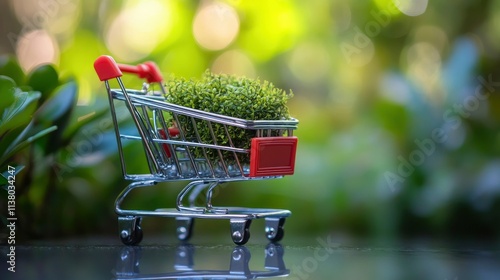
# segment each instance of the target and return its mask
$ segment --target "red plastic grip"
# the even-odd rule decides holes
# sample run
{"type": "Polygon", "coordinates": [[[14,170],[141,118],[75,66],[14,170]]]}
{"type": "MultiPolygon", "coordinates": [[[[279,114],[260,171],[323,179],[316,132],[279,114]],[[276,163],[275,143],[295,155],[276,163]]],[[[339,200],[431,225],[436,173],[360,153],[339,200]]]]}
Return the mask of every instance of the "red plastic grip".
{"type": "Polygon", "coordinates": [[[163,78],[158,66],[153,62],[146,62],[142,64],[139,64],[136,66],[121,64],[117,64],[111,56],[103,55],[95,60],[94,64],[94,68],[98,76],[101,81],[109,80],[109,79],[121,77],[123,75],[122,72],[136,74],[139,78],[143,78],[149,83],[159,83],[163,81],[163,78]]]}
{"type": "Polygon", "coordinates": [[[105,81],[113,78],[117,78],[122,76],[122,73],[118,66],[114,60],[111,56],[102,55],[94,61],[94,68],[98,76],[101,81],[105,81]]]}
{"type": "Polygon", "coordinates": [[[118,64],[119,69],[124,72],[126,73],[130,73],[135,74],[140,78],[147,79],[145,80],[149,83],[159,83],[163,81],[163,78],[159,69],[157,65],[153,62],[145,62],[145,63],[135,66],[120,64],[118,64]]]}
{"type": "Polygon", "coordinates": [[[251,142],[250,159],[250,177],[271,176],[291,175],[294,173],[296,150],[298,138],[294,136],[292,137],[260,137],[252,138],[251,142]]]}

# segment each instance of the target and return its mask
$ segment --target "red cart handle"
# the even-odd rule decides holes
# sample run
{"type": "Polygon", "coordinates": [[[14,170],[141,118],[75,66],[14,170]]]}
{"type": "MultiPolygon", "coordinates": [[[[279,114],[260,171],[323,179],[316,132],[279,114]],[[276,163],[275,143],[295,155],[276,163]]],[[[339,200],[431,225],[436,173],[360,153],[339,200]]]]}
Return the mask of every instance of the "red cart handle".
{"type": "Polygon", "coordinates": [[[94,65],[95,70],[100,80],[103,81],[108,80],[113,78],[117,78],[122,76],[122,72],[136,74],[140,78],[146,79],[147,83],[160,83],[164,80],[157,65],[153,62],[146,62],[142,64],[138,64],[137,66],[118,64],[115,61],[111,56],[103,55],[95,60],[94,65]]]}

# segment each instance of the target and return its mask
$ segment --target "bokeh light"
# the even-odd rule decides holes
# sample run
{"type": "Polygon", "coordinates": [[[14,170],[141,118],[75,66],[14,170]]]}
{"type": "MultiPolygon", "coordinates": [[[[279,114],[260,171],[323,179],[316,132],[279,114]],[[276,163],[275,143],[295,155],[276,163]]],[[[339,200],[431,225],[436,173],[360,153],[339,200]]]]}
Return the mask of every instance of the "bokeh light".
{"type": "Polygon", "coordinates": [[[16,52],[20,65],[27,71],[28,71],[41,64],[54,63],[58,63],[59,53],[59,49],[57,44],[53,37],[44,30],[37,30],[21,35],[21,37],[17,43],[16,52]]]}
{"type": "Polygon", "coordinates": [[[48,11],[51,11],[49,20],[47,21],[47,25],[46,29],[52,34],[58,38],[65,40],[69,40],[74,34],[76,28],[77,28],[80,21],[82,12],[80,6],[82,5],[81,0],[66,1],[54,1],[47,1],[47,3],[51,3],[52,6],[48,5],[45,9],[48,11]],[[63,4],[58,4],[60,2],[63,4]]]}
{"type": "Polygon", "coordinates": [[[41,27],[43,26],[34,26],[40,24],[45,20],[43,15],[38,11],[40,11],[39,2],[38,0],[28,0],[22,1],[14,0],[10,0],[9,2],[17,18],[23,26],[41,27]]]}
{"type": "Polygon", "coordinates": [[[440,53],[432,44],[425,42],[417,42],[409,47],[406,52],[406,58],[408,75],[421,87],[422,87],[429,98],[434,99],[434,101],[440,100],[440,97],[434,95],[438,92],[434,88],[438,82],[440,77],[441,57],[440,53]]]}
{"type": "Polygon", "coordinates": [[[299,7],[289,1],[279,0],[273,1],[261,0],[255,1],[244,1],[240,3],[241,14],[245,19],[245,24],[238,39],[238,44],[253,60],[260,61],[266,61],[277,55],[290,49],[297,43],[304,32],[304,20],[300,13],[299,7]]]}
{"type": "Polygon", "coordinates": [[[253,63],[247,55],[240,51],[234,50],[230,50],[223,53],[216,58],[213,63],[211,67],[211,71],[215,73],[220,73],[231,74],[241,76],[245,76],[251,78],[256,78],[256,71],[253,63]]]}
{"type": "Polygon", "coordinates": [[[204,48],[211,50],[220,50],[226,48],[237,37],[239,30],[239,19],[235,10],[231,7],[225,4],[217,2],[202,2],[202,3],[195,17],[193,24],[193,33],[197,43],[204,48]]]}
{"type": "Polygon", "coordinates": [[[448,48],[449,44],[448,37],[444,30],[440,27],[428,25],[424,25],[416,29],[414,36],[414,40],[420,42],[427,42],[433,45],[440,53],[444,51],[448,48]]]}
{"type": "Polygon", "coordinates": [[[397,17],[402,14],[399,8],[400,4],[402,3],[398,0],[373,0],[381,13],[384,14],[390,15],[392,17],[397,17]]]}
{"type": "Polygon", "coordinates": [[[130,0],[125,3],[125,7],[111,23],[106,31],[104,35],[106,45],[114,56],[121,61],[130,62],[139,60],[149,55],[169,34],[172,27],[171,11],[165,1],[151,0],[138,1],[130,0]]]}
{"type": "Polygon", "coordinates": [[[10,4],[16,16],[20,21],[23,30],[45,29],[51,34],[59,38],[69,38],[78,25],[81,16],[80,0],[65,1],[55,0],[47,0],[43,1],[39,0],[30,0],[22,1],[10,0],[10,4]]]}
{"type": "Polygon", "coordinates": [[[426,11],[428,4],[428,0],[398,0],[394,2],[396,3],[396,5],[401,12],[406,15],[411,16],[418,16],[422,14],[426,11]]]}

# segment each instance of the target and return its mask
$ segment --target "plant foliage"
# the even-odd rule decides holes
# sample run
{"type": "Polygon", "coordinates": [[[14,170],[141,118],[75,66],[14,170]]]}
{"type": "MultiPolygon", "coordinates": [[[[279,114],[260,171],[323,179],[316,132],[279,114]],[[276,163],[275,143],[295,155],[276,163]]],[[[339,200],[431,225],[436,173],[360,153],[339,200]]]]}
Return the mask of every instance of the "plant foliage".
{"type": "MultiPolygon", "coordinates": [[[[290,119],[287,101],[293,96],[293,92],[287,92],[276,87],[271,82],[223,74],[214,74],[207,70],[200,80],[188,79],[172,77],[167,84],[167,92],[166,101],[178,105],[246,120],[286,120],[290,119]]],[[[212,124],[211,128],[206,122],[197,121],[196,128],[203,143],[215,143],[226,146],[230,145],[224,126],[219,124],[212,124]],[[210,129],[214,131],[215,142],[211,133],[210,129]]],[[[255,132],[231,126],[227,126],[228,133],[235,147],[248,149],[250,145],[250,139],[255,136],[255,132]]],[[[196,138],[195,128],[190,119],[180,117],[181,126],[188,137],[196,138]]],[[[219,156],[214,150],[210,150],[207,155],[213,160],[217,160],[219,156]]],[[[195,151],[196,156],[201,156],[202,151],[195,151]]],[[[248,157],[244,157],[243,161],[248,161],[248,157]]]]}
{"type": "MultiPolygon", "coordinates": [[[[99,112],[95,113],[84,121],[76,122],[71,118],[75,113],[78,88],[73,79],[61,80],[57,71],[52,65],[42,65],[25,74],[14,57],[0,57],[0,173],[0,188],[7,190],[8,183],[6,170],[15,169],[15,191],[17,208],[23,210],[15,212],[19,217],[18,221],[20,229],[19,237],[34,237],[60,234],[61,228],[54,227],[54,220],[63,213],[66,203],[71,203],[72,197],[67,188],[61,188],[61,168],[67,160],[69,147],[72,143],[79,128],[101,116],[99,112]]],[[[5,223],[5,217],[1,217],[5,223]]]]}

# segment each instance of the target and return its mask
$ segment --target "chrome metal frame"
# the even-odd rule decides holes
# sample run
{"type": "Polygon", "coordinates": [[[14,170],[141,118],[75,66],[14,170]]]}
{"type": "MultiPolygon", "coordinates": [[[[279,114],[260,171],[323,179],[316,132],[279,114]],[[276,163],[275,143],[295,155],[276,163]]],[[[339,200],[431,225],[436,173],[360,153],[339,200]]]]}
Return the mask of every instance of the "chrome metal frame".
{"type": "MultiPolygon", "coordinates": [[[[238,244],[244,244],[248,239],[248,228],[252,219],[266,218],[266,233],[269,239],[281,239],[279,233],[282,229],[285,218],[291,215],[291,211],[278,209],[262,209],[235,207],[216,207],[212,206],[213,190],[220,184],[234,181],[274,179],[283,176],[249,177],[247,167],[239,160],[239,155],[248,154],[250,150],[239,147],[235,147],[229,134],[228,126],[255,131],[256,138],[275,135],[293,136],[293,130],[297,129],[298,121],[294,119],[286,120],[246,120],[198,110],[169,103],[157,96],[126,89],[121,78],[117,77],[119,90],[111,89],[108,79],[104,81],[108,96],[122,170],[125,179],[132,181],[118,196],[115,202],[115,211],[119,217],[120,227],[120,235],[126,244],[137,244],[142,238],[141,219],[145,216],[174,217],[184,225],[177,229],[186,233],[186,224],[191,225],[194,218],[211,219],[230,219],[232,240],[238,244]],[[171,208],[152,210],[128,210],[120,208],[122,203],[133,189],[152,186],[160,182],[179,181],[182,180],[192,181],[177,195],[176,208],[171,208]],[[129,174],[127,170],[126,157],[123,152],[124,141],[142,141],[150,173],[143,174],[129,174]],[[137,129],[137,135],[121,133],[114,102],[123,102],[128,110],[137,129]],[[179,117],[189,118],[193,125],[195,138],[189,140],[182,127],[179,127],[179,135],[175,137],[170,135],[167,114],[175,124],[180,124],[179,117]],[[207,125],[213,139],[212,143],[203,142],[197,130],[197,121],[207,125]],[[218,144],[213,128],[213,124],[222,125],[228,140],[228,145],[218,144]],[[206,154],[209,149],[216,150],[220,160],[218,164],[211,161],[206,154]],[[205,158],[195,157],[190,149],[202,149],[205,158]],[[204,195],[205,204],[198,207],[195,202],[204,195]],[[224,158],[222,151],[232,152],[233,157],[229,159],[224,158]],[[167,137],[160,137],[158,130],[163,130],[167,137]],[[189,206],[182,204],[187,196],[189,206]],[[132,238],[135,234],[139,236],[135,242],[132,238]],[[170,155],[164,150],[167,145],[170,155]]],[[[162,94],[166,93],[165,88],[160,84],[162,94]]]]}

